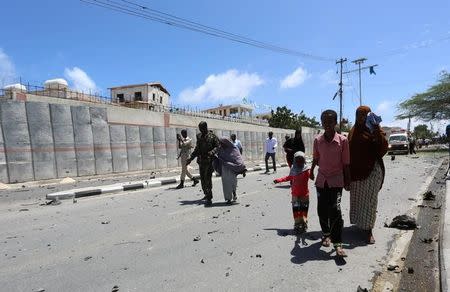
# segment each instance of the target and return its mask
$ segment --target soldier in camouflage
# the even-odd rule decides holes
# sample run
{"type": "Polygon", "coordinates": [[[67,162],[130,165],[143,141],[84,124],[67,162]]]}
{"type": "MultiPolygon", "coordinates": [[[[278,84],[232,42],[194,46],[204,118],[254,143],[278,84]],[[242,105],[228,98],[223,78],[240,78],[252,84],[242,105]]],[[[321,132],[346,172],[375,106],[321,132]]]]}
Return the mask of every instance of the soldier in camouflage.
{"type": "Polygon", "coordinates": [[[211,131],[208,131],[207,123],[205,121],[201,121],[198,126],[201,133],[197,134],[197,143],[195,148],[190,157],[187,161],[187,166],[193,160],[197,157],[197,162],[199,165],[201,183],[203,192],[204,192],[205,206],[211,206],[212,202],[212,179],[213,167],[212,163],[220,145],[219,140],[215,134],[211,131]]]}

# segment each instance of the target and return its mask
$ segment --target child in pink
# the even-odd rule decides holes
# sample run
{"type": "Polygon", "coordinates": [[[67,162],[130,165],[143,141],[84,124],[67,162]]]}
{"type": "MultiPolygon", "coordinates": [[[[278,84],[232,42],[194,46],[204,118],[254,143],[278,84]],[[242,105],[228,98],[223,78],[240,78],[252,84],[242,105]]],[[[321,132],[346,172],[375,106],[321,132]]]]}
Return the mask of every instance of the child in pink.
{"type": "Polygon", "coordinates": [[[278,183],[290,181],[291,183],[292,206],[294,221],[294,231],[298,233],[304,233],[307,229],[307,219],[309,204],[309,195],[308,182],[310,174],[309,169],[306,165],[304,152],[299,151],[294,154],[294,160],[290,172],[288,176],[276,179],[274,181],[275,184],[278,183]]]}

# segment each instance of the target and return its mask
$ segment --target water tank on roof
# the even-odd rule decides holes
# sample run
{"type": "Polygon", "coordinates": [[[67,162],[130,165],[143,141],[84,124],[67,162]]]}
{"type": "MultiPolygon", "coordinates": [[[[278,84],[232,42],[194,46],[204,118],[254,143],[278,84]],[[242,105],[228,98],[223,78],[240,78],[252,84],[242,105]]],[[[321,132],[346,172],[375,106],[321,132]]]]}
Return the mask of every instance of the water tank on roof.
{"type": "Polygon", "coordinates": [[[44,83],[44,87],[47,88],[51,88],[56,89],[56,88],[60,89],[67,88],[68,86],[68,84],[66,80],[61,78],[56,79],[46,80],[44,83]]]}
{"type": "Polygon", "coordinates": [[[18,84],[13,84],[4,86],[3,90],[16,91],[27,91],[26,86],[25,86],[21,84],[17,83],[18,84]]]}

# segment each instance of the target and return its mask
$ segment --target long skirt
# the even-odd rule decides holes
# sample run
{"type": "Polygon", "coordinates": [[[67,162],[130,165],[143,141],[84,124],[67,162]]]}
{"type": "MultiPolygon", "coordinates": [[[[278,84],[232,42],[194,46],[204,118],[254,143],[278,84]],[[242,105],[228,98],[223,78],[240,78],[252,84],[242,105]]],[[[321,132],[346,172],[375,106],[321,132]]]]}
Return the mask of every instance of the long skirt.
{"type": "Polygon", "coordinates": [[[374,168],[368,177],[364,180],[352,182],[350,188],[350,223],[364,230],[371,230],[374,226],[376,219],[376,215],[378,199],[378,194],[382,184],[383,175],[381,167],[378,162],[375,162],[374,168]]]}
{"type": "Polygon", "coordinates": [[[222,165],[222,174],[221,176],[223,189],[224,199],[227,200],[232,200],[233,196],[233,193],[236,192],[237,186],[237,174],[228,168],[222,165]]]}

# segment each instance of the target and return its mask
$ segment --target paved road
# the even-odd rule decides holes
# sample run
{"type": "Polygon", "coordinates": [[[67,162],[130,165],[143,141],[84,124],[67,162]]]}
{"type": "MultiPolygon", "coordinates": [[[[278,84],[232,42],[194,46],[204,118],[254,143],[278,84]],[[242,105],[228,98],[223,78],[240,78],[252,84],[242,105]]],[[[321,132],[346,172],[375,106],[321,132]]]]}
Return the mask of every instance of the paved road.
{"type": "MultiPolygon", "coordinates": [[[[0,205],[0,247],[1,251],[0,286],[3,291],[104,291],[111,291],[116,284],[121,291],[269,291],[289,291],[295,288],[307,291],[355,291],[358,286],[369,289],[374,274],[382,269],[394,238],[400,231],[383,227],[384,222],[408,211],[429,182],[443,155],[439,154],[422,154],[417,157],[399,156],[393,161],[386,157],[387,175],[383,189],[380,193],[377,225],[374,232],[377,243],[367,247],[355,229],[348,225],[348,193],[344,192],[343,209],[345,226],[344,239],[349,257],[344,261],[337,261],[331,248],[320,248],[320,230],[316,210],[316,192],[311,183],[310,231],[299,239],[291,234],[292,220],[288,185],[275,186],[271,182],[276,176],[253,173],[239,179],[238,204],[229,207],[224,204],[219,179],[214,180],[214,206],[206,209],[196,201],[202,197],[199,187],[188,187],[182,190],[173,190],[166,187],[119,194],[79,199],[77,204],[66,200],[59,206],[14,205],[0,205]]],[[[287,175],[287,168],[281,168],[278,175],[287,175]]]]}

